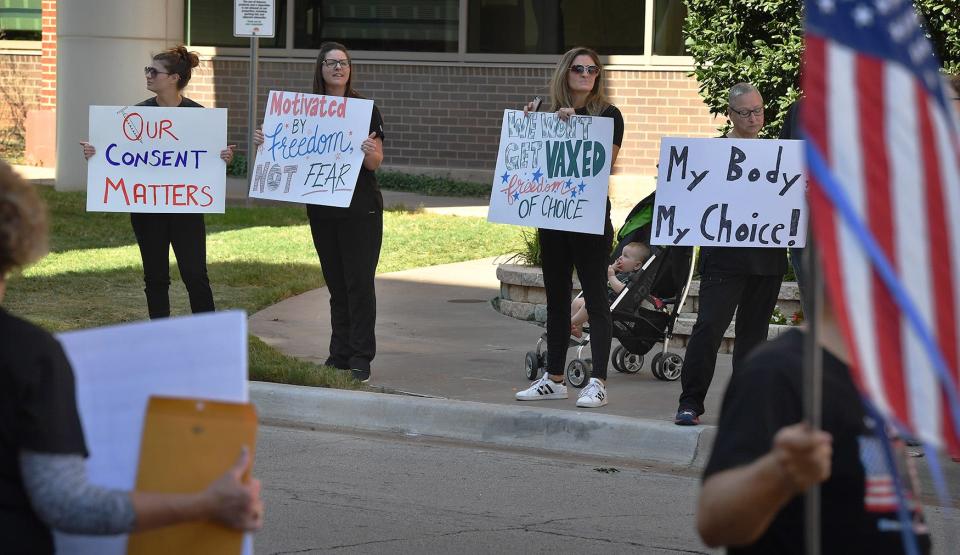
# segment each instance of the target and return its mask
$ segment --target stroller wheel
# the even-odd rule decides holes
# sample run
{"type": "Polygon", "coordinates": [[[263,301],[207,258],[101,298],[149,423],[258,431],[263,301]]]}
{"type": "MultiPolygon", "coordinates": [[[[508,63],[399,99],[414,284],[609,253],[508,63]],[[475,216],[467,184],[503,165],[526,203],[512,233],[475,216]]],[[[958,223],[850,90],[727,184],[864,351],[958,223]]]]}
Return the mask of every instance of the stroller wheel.
{"type": "Polygon", "coordinates": [[[622,373],[626,372],[624,365],[624,353],[625,349],[621,345],[617,345],[614,349],[612,353],[612,358],[611,363],[615,370],[622,373]]]}
{"type": "Polygon", "coordinates": [[[665,380],[660,371],[660,364],[663,357],[663,352],[657,352],[654,356],[651,361],[651,372],[656,378],[660,380],[665,380]]]}
{"type": "Polygon", "coordinates": [[[528,380],[532,381],[538,379],[540,372],[541,365],[537,353],[533,351],[527,351],[525,358],[525,374],[528,380]]]}
{"type": "Polygon", "coordinates": [[[657,377],[662,380],[669,381],[674,381],[680,378],[683,362],[683,358],[679,355],[675,353],[667,353],[659,362],[659,374],[657,377]]]}
{"type": "Polygon", "coordinates": [[[576,388],[583,388],[589,380],[590,376],[590,370],[587,363],[579,359],[574,359],[567,365],[566,372],[566,379],[569,384],[576,388]]]}

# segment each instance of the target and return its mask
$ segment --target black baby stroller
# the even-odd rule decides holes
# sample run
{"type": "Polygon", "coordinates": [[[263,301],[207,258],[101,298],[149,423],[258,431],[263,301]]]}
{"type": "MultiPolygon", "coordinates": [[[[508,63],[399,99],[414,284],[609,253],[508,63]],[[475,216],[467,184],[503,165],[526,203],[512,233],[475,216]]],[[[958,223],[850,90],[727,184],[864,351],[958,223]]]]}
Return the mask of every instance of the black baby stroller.
{"type": "MultiPolygon", "coordinates": [[[[635,273],[611,305],[613,335],[619,342],[611,354],[613,368],[619,372],[632,374],[641,371],[645,356],[658,342],[664,346],[651,359],[651,372],[657,379],[671,381],[679,379],[683,360],[681,356],[668,350],[676,320],[686,299],[693,275],[693,247],[651,246],[651,254],[641,270],[635,273]]],[[[626,244],[636,241],[649,244],[651,232],[654,198],[652,193],[636,205],[627,217],[617,237],[617,246],[610,259],[617,259],[626,244]]],[[[571,337],[569,346],[578,348],[576,358],[569,362],[565,371],[567,383],[580,389],[589,381],[592,365],[591,359],[583,357],[583,351],[589,344],[589,328],[585,328],[582,338],[571,337]]],[[[537,342],[536,350],[527,352],[525,359],[526,378],[536,380],[546,365],[546,333],[537,342]]]]}

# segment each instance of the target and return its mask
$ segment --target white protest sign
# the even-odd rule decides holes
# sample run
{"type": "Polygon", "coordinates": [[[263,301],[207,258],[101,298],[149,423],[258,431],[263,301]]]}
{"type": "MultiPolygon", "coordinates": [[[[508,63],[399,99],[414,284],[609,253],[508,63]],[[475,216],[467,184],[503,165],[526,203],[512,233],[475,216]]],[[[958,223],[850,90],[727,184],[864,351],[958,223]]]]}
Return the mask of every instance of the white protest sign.
{"type": "Polygon", "coordinates": [[[202,213],[223,213],[225,209],[226,183],[225,164],[219,154],[227,145],[227,110],[223,109],[91,106],[89,112],[89,142],[96,148],[96,154],[88,160],[87,193],[87,211],[102,212],[202,213]]]}
{"type": "MultiPolygon", "coordinates": [[[[166,319],[63,333],[58,335],[75,374],[77,406],[90,456],[86,461],[89,482],[102,487],[132,490],[135,484],[144,418],[149,397],[153,395],[207,399],[232,402],[248,402],[246,314],[240,311],[226,311],[186,317],[166,319]]],[[[126,536],[80,536],[56,533],[57,553],[109,555],[123,555],[126,551],[126,536]]],[[[247,534],[244,553],[252,553],[252,542],[247,534]]]]}
{"type": "Polygon", "coordinates": [[[801,141],[788,140],[676,138],[664,137],[661,146],[651,238],[651,244],[666,245],[785,248],[805,246],[807,225],[807,209],[804,195],[806,184],[801,141]]]}
{"type": "Polygon", "coordinates": [[[235,5],[234,18],[234,29],[233,36],[238,37],[274,37],[275,31],[274,17],[275,9],[275,0],[234,0],[235,5]]]}
{"type": "Polygon", "coordinates": [[[342,207],[349,207],[364,158],[360,145],[369,134],[373,105],[371,100],[278,91],[270,91],[262,127],[265,141],[257,154],[249,197],[342,207]]]}
{"type": "Polygon", "coordinates": [[[522,111],[505,110],[488,217],[488,221],[558,230],[602,234],[604,230],[607,197],[612,155],[613,119],[604,117],[572,116],[565,122],[554,113],[535,112],[525,116],[522,111]]]}

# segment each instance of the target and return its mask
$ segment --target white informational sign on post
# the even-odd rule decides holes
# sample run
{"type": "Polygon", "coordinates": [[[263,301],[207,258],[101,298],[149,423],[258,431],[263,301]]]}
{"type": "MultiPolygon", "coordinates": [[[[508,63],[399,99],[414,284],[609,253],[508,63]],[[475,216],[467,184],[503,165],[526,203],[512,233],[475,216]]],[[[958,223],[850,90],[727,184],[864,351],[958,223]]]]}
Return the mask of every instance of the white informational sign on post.
{"type": "Polygon", "coordinates": [[[251,180],[250,197],[313,204],[343,207],[350,205],[364,157],[360,145],[369,134],[373,105],[373,100],[278,91],[270,91],[263,123],[264,143],[258,153],[251,180]]]}
{"type": "Polygon", "coordinates": [[[650,243],[660,245],[785,248],[805,246],[807,231],[806,182],[801,141],[787,140],[704,138],[662,138],[650,243]]]}
{"type": "Polygon", "coordinates": [[[275,0],[234,0],[235,5],[234,18],[234,37],[275,37],[275,0]]]}
{"type": "Polygon", "coordinates": [[[96,154],[88,160],[87,193],[87,211],[98,212],[201,213],[223,213],[225,209],[226,185],[225,163],[219,154],[227,145],[227,109],[96,106],[91,106],[89,112],[89,142],[96,148],[96,154]]]}
{"type": "MultiPolygon", "coordinates": [[[[87,461],[88,478],[93,485],[131,491],[135,484],[144,418],[150,396],[186,397],[233,402],[248,402],[246,314],[240,311],[221,312],[63,333],[58,335],[75,375],[78,409],[89,454],[87,461]]],[[[126,536],[79,536],[57,533],[56,538],[57,552],[85,555],[123,555],[126,551],[126,536]]],[[[252,542],[248,534],[244,542],[244,553],[252,553],[252,542]]]]}
{"type": "Polygon", "coordinates": [[[607,198],[612,156],[613,119],[604,117],[572,116],[565,122],[554,113],[538,112],[526,114],[517,110],[504,110],[499,149],[488,214],[488,221],[558,230],[602,234],[604,230],[607,198]]]}

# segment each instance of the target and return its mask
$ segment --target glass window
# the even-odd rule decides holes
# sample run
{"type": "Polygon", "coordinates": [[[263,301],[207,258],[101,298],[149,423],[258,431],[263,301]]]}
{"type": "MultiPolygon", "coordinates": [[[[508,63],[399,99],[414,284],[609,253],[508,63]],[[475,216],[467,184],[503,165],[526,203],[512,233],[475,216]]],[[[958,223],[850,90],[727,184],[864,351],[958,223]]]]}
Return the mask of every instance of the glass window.
{"type": "Polygon", "coordinates": [[[643,54],[645,2],[638,0],[468,0],[468,14],[467,51],[471,53],[560,54],[575,46],[589,46],[604,55],[639,55],[643,54]]]}
{"type": "Polygon", "coordinates": [[[406,51],[425,52],[458,52],[458,38],[459,0],[295,0],[294,17],[294,48],[316,49],[325,41],[338,41],[351,50],[406,51]]]}
{"type": "MultiPolygon", "coordinates": [[[[186,0],[186,11],[185,22],[188,27],[186,34],[189,44],[199,46],[242,47],[249,46],[250,42],[249,37],[233,37],[233,28],[234,0],[186,0]]],[[[275,8],[275,38],[262,38],[258,44],[262,47],[270,47],[283,48],[285,44],[286,26],[286,0],[277,0],[275,8]]]]}
{"type": "Polygon", "coordinates": [[[684,0],[655,0],[654,33],[653,55],[678,56],[687,54],[683,32],[683,27],[687,14],[687,8],[684,0]]]}
{"type": "Polygon", "coordinates": [[[0,40],[24,40],[41,41],[41,0],[0,0],[0,40]]]}

